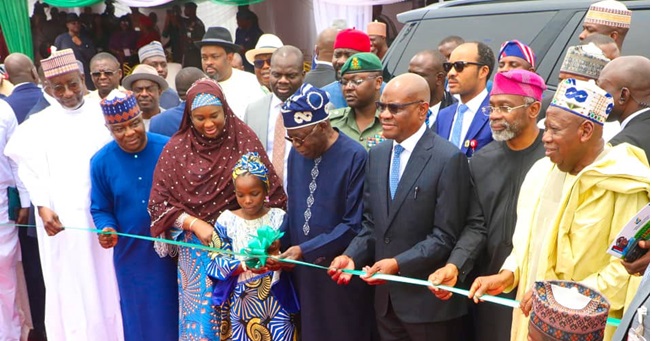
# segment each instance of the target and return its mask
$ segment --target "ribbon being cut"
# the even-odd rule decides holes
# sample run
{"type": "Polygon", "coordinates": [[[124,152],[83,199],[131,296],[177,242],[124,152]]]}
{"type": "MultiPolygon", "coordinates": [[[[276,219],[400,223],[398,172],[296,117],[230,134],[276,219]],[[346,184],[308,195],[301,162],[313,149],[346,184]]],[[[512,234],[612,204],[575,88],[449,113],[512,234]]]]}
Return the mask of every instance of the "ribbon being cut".
{"type": "MultiPolygon", "coordinates": [[[[278,258],[267,254],[266,251],[273,242],[279,239],[283,236],[282,232],[276,231],[266,225],[257,230],[257,235],[252,239],[247,247],[238,252],[201,245],[172,240],[158,238],[110,231],[105,232],[97,229],[78,227],[66,227],[64,229],[90,232],[100,234],[114,234],[123,237],[166,243],[172,245],[181,246],[226,255],[237,256],[245,258],[248,266],[252,268],[258,268],[262,266],[268,257],[272,257],[281,262],[310,267],[329,271],[328,267],[295,260],[278,258]]],[[[377,273],[372,276],[385,280],[429,287],[435,286],[459,295],[468,296],[470,291],[463,289],[442,285],[434,285],[427,280],[377,273]]],[[[480,300],[513,308],[519,308],[520,301],[484,294],[480,300]]],[[[359,276],[367,275],[365,271],[359,270],[339,269],[344,272],[359,276]]],[[[606,325],[617,326],[621,323],[619,319],[609,317],[606,320],[606,325]]],[[[36,226],[32,225],[20,225],[16,224],[16,227],[27,228],[32,228],[36,226]]],[[[8,224],[0,224],[1,227],[8,224]]],[[[605,301],[607,308],[609,303],[605,301]]]]}

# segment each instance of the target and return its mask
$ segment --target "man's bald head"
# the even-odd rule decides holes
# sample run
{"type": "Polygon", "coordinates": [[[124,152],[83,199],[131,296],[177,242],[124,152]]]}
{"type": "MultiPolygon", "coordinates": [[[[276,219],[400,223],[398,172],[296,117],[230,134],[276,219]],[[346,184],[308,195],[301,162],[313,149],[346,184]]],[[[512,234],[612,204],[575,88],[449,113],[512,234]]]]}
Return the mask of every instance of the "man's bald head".
{"type": "Polygon", "coordinates": [[[430,96],[429,86],[423,77],[410,73],[405,73],[394,78],[386,85],[385,90],[390,89],[399,93],[400,93],[403,98],[410,101],[420,100],[421,101],[429,102],[430,96]]]}
{"type": "Polygon", "coordinates": [[[622,56],[613,60],[606,65],[601,72],[597,82],[598,86],[612,95],[614,99],[614,106],[608,118],[608,122],[617,120],[621,122],[635,112],[643,108],[649,107],[650,97],[650,60],[641,56],[622,56]]]}
{"type": "Polygon", "coordinates": [[[9,77],[10,82],[15,85],[22,83],[29,82],[36,84],[39,82],[37,71],[31,59],[22,53],[12,53],[7,56],[4,62],[6,71],[9,77]]]}
{"type": "Polygon", "coordinates": [[[428,83],[430,91],[430,105],[432,106],[440,102],[444,96],[445,78],[446,74],[443,69],[443,65],[447,60],[443,54],[436,50],[425,50],[418,53],[409,61],[408,72],[416,74],[424,78],[428,83]]]}
{"type": "Polygon", "coordinates": [[[387,84],[380,98],[380,105],[381,111],[379,116],[383,127],[383,136],[400,143],[417,132],[424,123],[429,108],[430,92],[428,84],[423,77],[416,74],[409,73],[405,73],[394,78],[387,84]]]}
{"type": "Polygon", "coordinates": [[[272,66],[276,62],[280,61],[281,59],[285,59],[290,58],[292,61],[292,65],[302,70],[303,68],[303,54],[300,49],[294,46],[290,45],[284,45],[276,50],[272,55],[271,60],[272,66]]]}
{"type": "Polygon", "coordinates": [[[332,60],[334,42],[338,31],[335,27],[329,27],[324,30],[318,35],[316,44],[316,48],[317,60],[327,62],[331,62],[332,60]]]}
{"type": "Polygon", "coordinates": [[[186,93],[192,84],[198,80],[203,78],[207,78],[207,75],[201,70],[195,67],[185,67],[178,72],[175,78],[175,85],[178,94],[181,100],[186,101],[186,93]]]}

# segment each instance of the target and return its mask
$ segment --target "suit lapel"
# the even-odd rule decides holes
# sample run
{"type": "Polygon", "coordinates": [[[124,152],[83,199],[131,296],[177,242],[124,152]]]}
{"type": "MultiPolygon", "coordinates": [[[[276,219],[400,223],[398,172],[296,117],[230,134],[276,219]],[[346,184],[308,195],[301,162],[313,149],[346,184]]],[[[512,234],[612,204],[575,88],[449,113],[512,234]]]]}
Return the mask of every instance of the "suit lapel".
{"type": "Polygon", "coordinates": [[[398,185],[394,200],[391,200],[388,195],[386,196],[390,201],[389,206],[388,227],[392,222],[405,200],[414,193],[415,189],[414,184],[421,175],[426,165],[429,161],[431,157],[431,153],[428,152],[434,145],[434,132],[427,130],[420,139],[410,157],[398,185]]]}
{"type": "Polygon", "coordinates": [[[391,201],[389,195],[389,169],[391,166],[391,154],[393,143],[389,142],[381,144],[373,148],[379,148],[378,156],[379,160],[377,164],[381,167],[376,170],[371,170],[372,174],[378,174],[379,178],[379,197],[382,201],[381,206],[382,211],[380,217],[387,217],[389,206],[391,201]]]}
{"type": "Polygon", "coordinates": [[[262,102],[263,106],[260,109],[261,115],[256,115],[260,117],[260,123],[259,128],[262,133],[265,136],[264,141],[261,141],[266,149],[270,136],[268,136],[269,119],[270,119],[271,112],[269,112],[271,103],[274,94],[268,94],[265,101],[262,102]]]}
{"type": "Polygon", "coordinates": [[[480,131],[487,122],[489,117],[481,113],[481,108],[489,105],[489,95],[487,95],[483,101],[479,110],[475,114],[470,126],[464,139],[462,142],[461,151],[466,154],[467,150],[469,149],[469,145],[465,142],[472,140],[480,131]]]}
{"type": "MultiPolygon", "coordinates": [[[[449,138],[453,122],[455,118],[455,114],[457,111],[457,105],[453,106],[455,107],[453,111],[451,112],[450,117],[446,116],[442,117],[440,115],[436,121],[437,126],[438,126],[437,130],[441,131],[440,137],[441,136],[448,141],[448,137],[449,138]]],[[[444,108],[440,108],[440,112],[441,114],[441,110],[444,108]]]]}

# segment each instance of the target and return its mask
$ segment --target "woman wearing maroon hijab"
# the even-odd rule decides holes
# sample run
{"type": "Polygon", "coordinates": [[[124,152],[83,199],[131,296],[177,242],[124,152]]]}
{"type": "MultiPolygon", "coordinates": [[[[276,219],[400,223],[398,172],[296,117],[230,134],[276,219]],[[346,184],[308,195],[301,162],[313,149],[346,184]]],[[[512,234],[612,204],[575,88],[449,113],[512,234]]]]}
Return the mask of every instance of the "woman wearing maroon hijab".
{"type": "MultiPolygon", "coordinates": [[[[191,243],[209,245],[213,243],[213,226],[218,216],[226,209],[233,210],[239,208],[231,175],[234,166],[240,157],[248,152],[258,152],[263,162],[270,171],[271,189],[269,193],[269,206],[284,208],[287,200],[280,181],[260,142],[252,130],[233,114],[218,83],[209,79],[200,79],[188,90],[185,110],[180,129],[170,140],[164,149],[156,167],[148,208],[152,219],[151,234],[191,243]]],[[[206,276],[206,268],[210,261],[208,252],[179,246],[178,272],[180,317],[179,326],[179,340],[193,339],[220,340],[221,311],[211,303],[212,281],[206,276]]],[[[157,243],[157,251],[160,255],[173,254],[172,249],[157,243]]]]}

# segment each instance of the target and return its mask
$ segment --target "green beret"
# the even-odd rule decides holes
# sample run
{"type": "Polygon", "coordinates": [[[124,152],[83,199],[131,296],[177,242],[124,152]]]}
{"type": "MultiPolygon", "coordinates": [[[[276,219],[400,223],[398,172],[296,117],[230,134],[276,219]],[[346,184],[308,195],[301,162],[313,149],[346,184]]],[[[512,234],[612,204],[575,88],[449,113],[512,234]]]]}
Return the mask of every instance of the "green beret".
{"type": "Polygon", "coordinates": [[[362,53],[357,53],[348,58],[341,68],[341,74],[363,72],[382,71],[383,68],[380,60],[375,54],[367,52],[362,53]]]}

